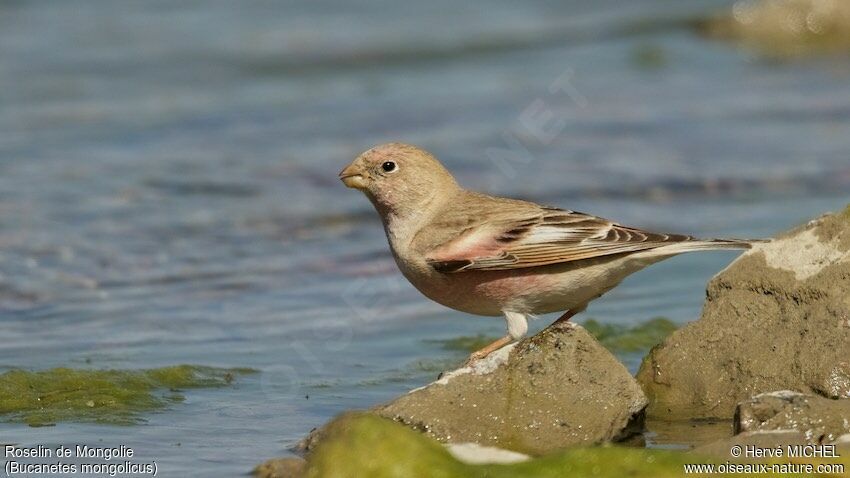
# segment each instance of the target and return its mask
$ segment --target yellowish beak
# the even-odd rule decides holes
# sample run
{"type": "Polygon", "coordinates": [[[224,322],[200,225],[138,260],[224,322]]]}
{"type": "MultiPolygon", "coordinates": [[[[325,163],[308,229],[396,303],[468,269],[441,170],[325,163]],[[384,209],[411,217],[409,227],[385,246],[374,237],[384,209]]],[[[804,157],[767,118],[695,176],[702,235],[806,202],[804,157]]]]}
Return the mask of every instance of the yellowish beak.
{"type": "Polygon", "coordinates": [[[351,164],[344,169],[339,173],[339,177],[347,187],[361,190],[366,188],[366,181],[354,164],[351,164]]]}

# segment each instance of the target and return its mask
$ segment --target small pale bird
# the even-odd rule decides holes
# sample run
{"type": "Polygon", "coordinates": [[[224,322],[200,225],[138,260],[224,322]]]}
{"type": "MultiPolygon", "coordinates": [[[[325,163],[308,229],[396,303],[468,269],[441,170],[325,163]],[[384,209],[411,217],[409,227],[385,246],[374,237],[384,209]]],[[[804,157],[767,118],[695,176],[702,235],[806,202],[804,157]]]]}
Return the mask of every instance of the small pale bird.
{"type": "Polygon", "coordinates": [[[469,364],[526,335],[528,315],[564,311],[558,321],[565,321],[586,308],[588,303],[616,286],[627,276],[661,260],[686,252],[719,249],[748,249],[755,240],[715,239],[704,240],[685,235],[655,233],[621,225],[593,215],[512,199],[491,196],[463,189],[437,159],[424,150],[407,144],[391,143],[377,146],[361,154],[338,175],[345,185],[362,191],[373,204],[381,218],[393,257],[404,276],[425,296],[445,306],[468,313],[486,316],[504,316],[507,335],[470,355],[469,364]]]}

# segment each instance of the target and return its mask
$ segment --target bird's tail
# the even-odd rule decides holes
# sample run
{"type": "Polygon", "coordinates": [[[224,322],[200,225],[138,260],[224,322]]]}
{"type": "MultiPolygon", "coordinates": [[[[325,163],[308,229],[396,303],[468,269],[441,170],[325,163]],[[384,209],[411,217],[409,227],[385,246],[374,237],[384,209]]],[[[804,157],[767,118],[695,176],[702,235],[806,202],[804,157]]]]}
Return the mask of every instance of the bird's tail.
{"type": "Polygon", "coordinates": [[[674,253],[680,253],[707,250],[734,249],[751,249],[754,244],[771,242],[769,239],[709,239],[705,240],[696,238],[690,240],[674,243],[668,246],[663,246],[665,250],[674,253]]]}

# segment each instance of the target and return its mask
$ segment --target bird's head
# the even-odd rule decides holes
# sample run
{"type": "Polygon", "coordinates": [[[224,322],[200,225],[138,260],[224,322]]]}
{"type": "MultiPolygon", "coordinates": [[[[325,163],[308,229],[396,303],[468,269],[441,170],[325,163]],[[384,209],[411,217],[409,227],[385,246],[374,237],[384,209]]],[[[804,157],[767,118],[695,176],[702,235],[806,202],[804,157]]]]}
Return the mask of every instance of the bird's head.
{"type": "Polygon", "coordinates": [[[346,186],[363,191],[381,213],[389,213],[406,216],[415,213],[418,209],[428,206],[435,198],[446,197],[454,192],[458,187],[453,177],[431,154],[415,146],[399,143],[389,143],[377,146],[362,153],[350,164],[340,172],[339,177],[346,186]]]}

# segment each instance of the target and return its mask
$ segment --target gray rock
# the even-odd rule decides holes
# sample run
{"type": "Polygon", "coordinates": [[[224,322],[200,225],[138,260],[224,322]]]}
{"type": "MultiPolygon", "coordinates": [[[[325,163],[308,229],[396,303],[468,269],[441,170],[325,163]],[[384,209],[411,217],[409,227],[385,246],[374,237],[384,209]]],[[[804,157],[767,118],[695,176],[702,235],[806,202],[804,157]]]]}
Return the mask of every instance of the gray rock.
{"type": "MultiPolygon", "coordinates": [[[[639,385],[619,361],[581,326],[571,323],[551,326],[535,336],[504,347],[470,366],[447,373],[435,382],[410,392],[389,403],[375,407],[371,412],[404,423],[446,444],[470,443],[533,455],[542,454],[565,447],[623,440],[643,431],[643,411],[648,403],[639,385]]],[[[294,447],[294,451],[307,456],[324,439],[326,430],[322,427],[314,430],[294,447]]]]}
{"type": "Polygon", "coordinates": [[[379,415],[391,418],[424,432],[442,442],[470,442],[535,455],[574,445],[585,445],[622,439],[640,431],[646,399],[640,388],[625,367],[580,326],[568,323],[552,326],[535,336],[499,350],[470,368],[463,368],[450,373],[434,383],[413,391],[374,410],[379,415]]]}
{"type": "MultiPolygon", "coordinates": [[[[788,460],[793,448],[800,455],[800,448],[813,446],[803,433],[793,430],[766,430],[762,431],[743,432],[737,435],[694,448],[691,452],[694,456],[711,457],[721,460],[736,462],[762,462],[766,460],[801,462],[800,458],[788,460]],[[778,448],[782,450],[782,458],[772,458],[766,450],[775,450],[778,448]],[[738,452],[733,454],[732,447],[737,447],[738,452]]],[[[833,453],[837,456],[844,457],[850,454],[850,442],[840,440],[835,442],[832,449],[821,448],[823,453],[833,453]]],[[[825,462],[829,464],[831,460],[827,458],[825,462]]]]}
{"type": "Polygon", "coordinates": [[[747,432],[786,430],[800,432],[807,442],[816,444],[833,442],[843,435],[850,432],[850,400],[842,399],[836,400],[784,390],[782,391],[759,394],[739,404],[735,410],[734,424],[736,433],[747,432]]]}
{"type": "Polygon", "coordinates": [[[736,260],[709,283],[702,317],[672,334],[645,358],[637,377],[650,400],[647,415],[659,419],[732,418],[737,403],[759,393],[786,389],[833,398],[850,397],[850,212],[850,207],[842,213],[823,216],[768,243],[758,245],[736,260]]]}
{"type": "Polygon", "coordinates": [[[808,443],[802,433],[791,430],[763,432],[746,432],[694,448],[691,452],[696,455],[714,457],[722,460],[737,461],[763,461],[765,456],[748,456],[745,451],[747,448],[763,450],[780,447],[785,449],[789,446],[804,445],[808,443]],[[734,455],[731,450],[736,446],[742,451],[734,455]]]}

